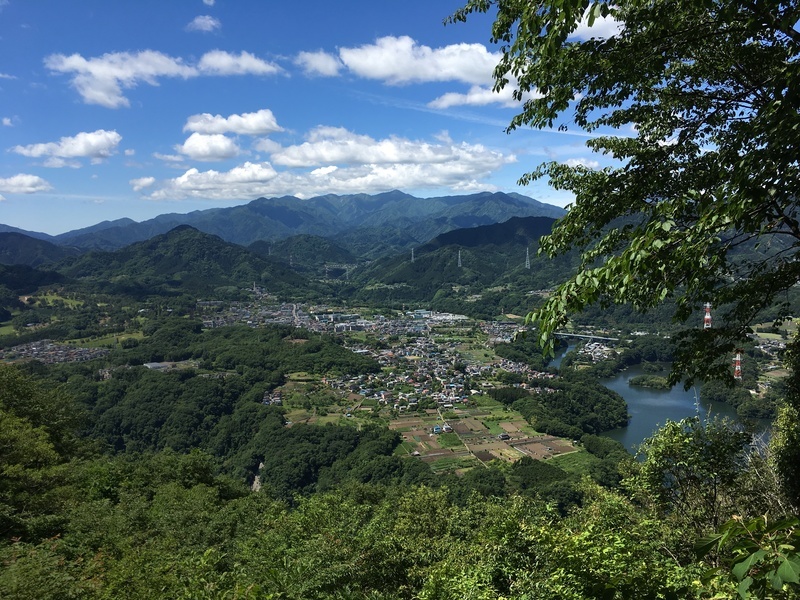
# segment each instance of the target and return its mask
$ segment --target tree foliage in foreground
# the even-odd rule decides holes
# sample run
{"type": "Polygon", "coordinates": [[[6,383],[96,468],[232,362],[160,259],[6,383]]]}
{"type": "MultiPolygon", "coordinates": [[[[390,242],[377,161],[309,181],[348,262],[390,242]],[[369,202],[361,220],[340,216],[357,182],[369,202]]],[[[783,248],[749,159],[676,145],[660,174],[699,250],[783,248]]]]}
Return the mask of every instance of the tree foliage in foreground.
{"type": "Polygon", "coordinates": [[[492,37],[503,53],[494,73],[496,91],[513,85],[516,98],[529,97],[508,130],[525,126],[578,128],[596,135],[586,143],[593,151],[613,157],[615,166],[598,169],[549,162],[522,177],[522,184],[543,176],[556,188],[574,193],[575,201],[569,212],[542,241],[543,251],[556,256],[576,247],[583,249],[581,268],[530,317],[539,324],[541,341],[552,344],[552,332],[590,303],[629,303],[645,311],[669,299],[675,302],[674,318],[684,322],[708,302],[725,309],[711,330],[692,329],[684,332],[677,369],[694,375],[704,370],[721,375],[729,371],[729,353],[740,343],[757,311],[773,303],[800,279],[800,225],[795,198],[800,181],[797,151],[800,141],[800,33],[794,28],[800,17],[800,3],[766,0],[760,2],[660,0],[655,2],[570,0],[471,0],[451,20],[465,20],[470,13],[496,11],[492,37]],[[576,31],[583,18],[591,24],[599,18],[617,19],[620,29],[614,36],[585,38],[576,31]],[[757,249],[744,260],[738,249],[757,249]]]}
{"type": "MultiPolygon", "coordinates": [[[[800,1],[700,0],[470,0],[450,21],[464,21],[474,12],[493,12],[492,41],[500,45],[501,57],[494,73],[496,92],[512,85],[514,97],[525,103],[507,128],[575,127],[593,135],[586,146],[612,158],[611,166],[595,169],[550,161],[520,178],[522,184],[545,176],[554,188],[574,193],[574,205],[541,242],[542,251],[556,257],[576,248],[581,251],[581,267],[527,318],[537,325],[541,345],[553,349],[555,331],[588,305],[630,304],[641,311],[674,304],[673,319],[683,324],[694,315],[697,321],[677,334],[672,382],[699,377],[731,380],[730,355],[744,342],[756,317],[769,307],[777,321],[789,317],[788,292],[800,279],[800,223],[796,199],[800,181],[800,30],[800,1]],[[699,310],[708,301],[718,308],[713,328],[699,328],[699,310]],[[615,33],[590,38],[597,18],[616,20],[615,33]]],[[[757,521],[729,521],[717,532],[739,556],[727,564],[740,597],[794,597],[785,584],[800,582],[793,520],[775,522],[776,514],[764,514],[760,530],[757,521]],[[782,554],[783,561],[764,560],[782,554]]],[[[789,352],[791,372],[775,435],[773,464],[794,507],[783,506],[776,516],[795,515],[800,504],[798,448],[800,413],[798,339],[789,352]]],[[[730,483],[724,472],[699,470],[701,494],[669,498],[670,511],[710,510],[717,525],[721,497],[703,491],[708,484],[714,492],[730,483]]],[[[648,482],[675,491],[687,480],[679,468],[668,475],[659,468],[648,482]]],[[[692,453],[681,456],[661,452],[663,467],[680,467],[699,458],[692,453]]],[[[687,433],[677,425],[660,439],[672,449],[687,433]]],[[[723,453],[708,464],[741,470],[723,458],[737,455],[723,453]]]]}
{"type": "MultiPolygon", "coordinates": [[[[527,599],[727,598],[744,588],[744,597],[797,598],[796,552],[786,547],[797,540],[794,520],[773,525],[754,520],[762,511],[781,506],[775,485],[763,485],[758,464],[743,437],[723,424],[706,431],[697,423],[677,424],[656,435],[640,468],[632,461],[619,489],[611,491],[561,470],[554,462],[523,460],[510,467],[475,468],[459,480],[424,479],[423,462],[389,455],[397,442],[396,433],[382,430],[300,426],[285,429],[280,422],[251,438],[260,450],[262,491],[252,493],[242,480],[219,474],[216,458],[200,450],[104,454],[80,437],[82,424],[63,390],[44,386],[10,366],[0,364],[0,597],[16,600],[51,598],[186,598],[482,600],[527,599]],[[727,522],[715,535],[705,509],[710,499],[715,522],[727,522]],[[475,493],[455,493],[460,480],[471,486],[475,493]],[[701,532],[704,536],[698,545],[699,559],[691,547],[701,532]],[[709,571],[719,563],[730,567],[730,571],[709,571]]],[[[620,452],[618,443],[588,434],[581,441],[598,462],[620,452]]],[[[247,431],[239,418],[233,430],[247,431]]]]}

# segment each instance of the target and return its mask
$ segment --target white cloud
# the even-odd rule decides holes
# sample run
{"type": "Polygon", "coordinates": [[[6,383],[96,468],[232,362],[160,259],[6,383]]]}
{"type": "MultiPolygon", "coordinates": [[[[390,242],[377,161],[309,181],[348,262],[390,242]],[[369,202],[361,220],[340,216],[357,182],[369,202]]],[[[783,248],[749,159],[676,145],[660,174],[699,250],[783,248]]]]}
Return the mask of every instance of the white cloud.
{"type": "Polygon", "coordinates": [[[268,138],[261,138],[253,143],[253,147],[256,151],[265,152],[270,154],[278,152],[282,147],[280,144],[268,138]]]}
{"type": "Polygon", "coordinates": [[[186,27],[187,31],[211,32],[221,27],[221,22],[217,19],[208,15],[201,15],[194,18],[186,27]]]}
{"type": "Polygon", "coordinates": [[[339,50],[339,57],[349,70],[362,77],[381,80],[391,84],[400,84],[441,81],[459,81],[472,84],[488,84],[491,80],[493,70],[501,55],[490,53],[482,44],[456,44],[434,49],[430,47],[418,44],[408,36],[378,38],[374,44],[351,48],[343,48],[339,50]]]}
{"type": "Polygon", "coordinates": [[[129,106],[129,100],[122,95],[122,88],[133,88],[141,82],[156,86],[158,77],[180,77],[185,79],[197,75],[197,69],[184,63],[182,59],[169,56],[157,51],[146,50],[133,54],[125,52],[108,54],[94,58],[86,59],[78,54],[67,56],[59,54],[48,56],[45,60],[45,66],[54,72],[73,73],[72,84],[87,104],[97,104],[110,108],[129,106]]]}
{"type": "Polygon", "coordinates": [[[179,162],[183,162],[185,159],[185,157],[178,155],[169,155],[156,152],[152,155],[158,159],[166,162],[170,162],[174,163],[179,162]]]}
{"type": "MultiPolygon", "coordinates": [[[[434,82],[458,82],[471,85],[467,93],[453,92],[445,94],[431,101],[428,106],[435,109],[444,109],[456,106],[483,106],[494,104],[512,107],[519,106],[520,102],[513,99],[514,82],[499,92],[493,92],[493,71],[500,58],[501,54],[491,52],[482,44],[456,44],[435,48],[419,44],[408,36],[395,37],[389,36],[377,39],[373,44],[339,49],[339,60],[325,52],[301,53],[295,60],[308,74],[337,75],[340,66],[344,66],[355,75],[366,78],[380,80],[391,85],[434,82]]],[[[523,95],[522,101],[539,96],[535,92],[523,95]]]]}
{"type": "Polygon", "coordinates": [[[208,135],[195,132],[181,145],[175,147],[176,151],[194,160],[203,161],[216,161],[228,159],[237,156],[240,152],[240,150],[234,141],[227,137],[221,134],[214,134],[208,135]]]}
{"type": "Polygon", "coordinates": [[[286,147],[272,154],[273,163],[290,167],[306,167],[333,164],[438,163],[453,160],[459,147],[455,145],[435,144],[394,137],[378,140],[365,135],[357,135],[343,128],[327,127],[318,127],[309,133],[307,141],[300,145],[286,147]]]}
{"type": "Polygon", "coordinates": [[[8,178],[0,178],[0,192],[19,194],[30,194],[49,190],[53,188],[47,181],[38,176],[27,174],[18,174],[8,178]]]}
{"type": "Polygon", "coordinates": [[[2,120],[2,125],[6,127],[11,127],[13,126],[13,122],[12,118],[6,117],[5,116],[2,120]]]}
{"type": "Polygon", "coordinates": [[[316,177],[327,175],[332,173],[338,169],[338,167],[333,165],[328,165],[330,166],[322,167],[318,168],[311,171],[309,175],[316,177]]]}
{"type": "Polygon", "coordinates": [[[226,117],[205,113],[193,115],[188,118],[182,131],[191,131],[206,134],[215,134],[232,133],[246,135],[263,135],[283,131],[283,128],[279,126],[273,113],[268,109],[262,109],[254,113],[233,114],[226,117]]]}
{"type": "Polygon", "coordinates": [[[144,189],[153,185],[156,181],[154,177],[143,177],[141,178],[133,179],[128,182],[132,187],[134,191],[140,191],[144,189]]]}
{"type": "Polygon", "coordinates": [[[444,188],[457,191],[470,191],[491,189],[481,181],[495,171],[516,160],[515,156],[489,149],[481,145],[462,143],[434,143],[396,138],[377,140],[339,128],[321,127],[311,132],[306,143],[288,148],[278,148],[273,154],[273,165],[291,167],[279,172],[271,163],[246,163],[227,172],[189,170],[179,177],[169,180],[149,195],[154,199],[203,198],[221,200],[239,200],[263,196],[288,194],[304,197],[327,193],[379,192],[394,189],[421,189],[444,188]]]}
{"type": "Polygon", "coordinates": [[[213,170],[202,172],[195,168],[190,169],[178,177],[169,181],[166,186],[154,192],[150,197],[156,199],[173,199],[190,197],[221,198],[249,197],[252,189],[256,189],[272,179],[276,176],[276,172],[269,163],[258,164],[247,162],[226,172],[221,172],[213,170]]]}
{"type": "Polygon", "coordinates": [[[83,132],[71,137],[63,137],[57,142],[42,143],[12,147],[11,151],[24,156],[36,158],[49,157],[44,165],[49,167],[80,166],[74,161],[69,161],[64,159],[90,158],[95,162],[108,158],[116,152],[122,136],[115,131],[107,131],[102,129],[92,132],[83,132]]]}
{"type": "Polygon", "coordinates": [[[591,38],[603,39],[607,39],[620,33],[624,27],[623,23],[614,19],[612,15],[604,17],[598,16],[591,27],[588,26],[589,13],[592,9],[591,5],[586,11],[576,30],[569,37],[581,40],[587,40],[591,38]]]}
{"type": "Polygon", "coordinates": [[[0,74],[0,79],[7,79],[12,80],[17,79],[17,77],[9,74],[1,73],[0,74]]]}
{"type": "Polygon", "coordinates": [[[270,75],[279,73],[281,69],[276,65],[263,60],[248,52],[242,52],[238,55],[219,50],[214,50],[204,54],[198,64],[198,68],[203,74],[218,75],[270,75]]]}
{"type": "Polygon", "coordinates": [[[570,167],[574,167],[581,166],[590,169],[600,169],[600,164],[598,161],[584,158],[570,158],[563,162],[570,167]]]}
{"type": "Polygon", "coordinates": [[[444,109],[456,106],[466,105],[473,106],[484,106],[489,104],[498,103],[504,106],[511,107],[518,107],[520,103],[533,98],[540,98],[543,96],[538,93],[527,93],[523,95],[522,100],[516,100],[513,96],[514,86],[508,85],[498,92],[493,91],[490,87],[472,86],[469,91],[465,94],[451,92],[447,93],[432,101],[427,106],[438,109],[444,109]]]}
{"type": "Polygon", "coordinates": [[[42,164],[44,166],[50,168],[62,168],[66,167],[76,169],[81,167],[81,163],[79,161],[66,159],[61,157],[52,156],[46,159],[42,164]]]}
{"type": "Polygon", "coordinates": [[[277,73],[281,70],[277,65],[264,61],[246,52],[237,55],[218,50],[211,51],[203,55],[197,65],[188,64],[181,58],[172,57],[157,51],[146,50],[136,53],[121,52],[105,54],[99,57],[85,58],[78,54],[67,55],[53,54],[44,59],[45,66],[53,72],[71,75],[71,83],[87,104],[97,104],[111,109],[130,105],[129,100],[122,94],[123,89],[131,89],[142,83],[156,86],[160,78],[170,77],[186,79],[203,75],[233,75],[256,74],[261,75],[277,73]]]}
{"type": "Polygon", "coordinates": [[[215,2],[215,0],[203,0],[203,3],[208,6],[214,6],[215,2]]]}
{"type": "Polygon", "coordinates": [[[336,57],[323,51],[315,52],[300,52],[295,59],[294,63],[301,67],[306,75],[313,76],[323,76],[330,77],[338,75],[343,63],[336,57]]]}
{"type": "Polygon", "coordinates": [[[124,155],[127,156],[134,156],[135,154],[135,150],[133,149],[125,149],[124,151],[124,155]]]}

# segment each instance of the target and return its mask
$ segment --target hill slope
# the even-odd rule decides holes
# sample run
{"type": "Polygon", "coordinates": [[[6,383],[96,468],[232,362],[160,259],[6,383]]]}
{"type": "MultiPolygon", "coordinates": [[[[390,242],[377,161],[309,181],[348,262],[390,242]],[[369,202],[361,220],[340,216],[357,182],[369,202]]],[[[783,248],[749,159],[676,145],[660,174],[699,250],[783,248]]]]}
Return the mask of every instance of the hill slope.
{"type": "Polygon", "coordinates": [[[425,301],[451,296],[454,291],[461,296],[479,293],[492,287],[509,287],[519,291],[547,288],[560,281],[571,258],[567,257],[551,260],[537,255],[539,238],[551,231],[554,219],[543,217],[511,218],[503,223],[456,230],[445,233],[414,249],[414,261],[410,252],[374,261],[353,278],[360,289],[353,292],[365,300],[391,296],[398,300],[425,301]],[[530,269],[526,268],[526,257],[530,262],[530,269]]]}
{"type": "Polygon", "coordinates": [[[56,263],[67,257],[79,254],[77,249],[57,245],[48,241],[20,233],[14,232],[0,232],[0,264],[9,265],[24,265],[35,267],[45,264],[56,263]]]}
{"type": "Polygon", "coordinates": [[[63,264],[60,271],[73,278],[79,278],[85,282],[110,283],[119,291],[139,295],[157,292],[163,294],[188,292],[203,295],[229,294],[239,288],[250,287],[255,283],[271,292],[301,294],[311,287],[305,279],[278,262],[263,258],[241,247],[184,225],[143,242],[139,242],[113,252],[93,251],[63,264]]]}

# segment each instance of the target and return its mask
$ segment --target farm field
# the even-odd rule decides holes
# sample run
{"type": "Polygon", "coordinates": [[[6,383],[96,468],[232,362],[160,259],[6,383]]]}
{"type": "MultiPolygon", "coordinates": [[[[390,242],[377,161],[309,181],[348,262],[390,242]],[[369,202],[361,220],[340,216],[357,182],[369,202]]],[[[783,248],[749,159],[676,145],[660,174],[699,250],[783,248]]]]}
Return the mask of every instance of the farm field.
{"type": "Polygon", "coordinates": [[[421,416],[404,416],[391,420],[387,426],[403,435],[402,453],[417,457],[429,464],[437,472],[458,470],[495,460],[514,462],[526,456],[541,460],[574,453],[578,450],[567,440],[537,433],[517,414],[503,408],[505,420],[485,407],[460,408],[455,417],[445,420],[438,413],[421,416]],[[435,428],[441,428],[441,432],[435,434],[435,428]]]}

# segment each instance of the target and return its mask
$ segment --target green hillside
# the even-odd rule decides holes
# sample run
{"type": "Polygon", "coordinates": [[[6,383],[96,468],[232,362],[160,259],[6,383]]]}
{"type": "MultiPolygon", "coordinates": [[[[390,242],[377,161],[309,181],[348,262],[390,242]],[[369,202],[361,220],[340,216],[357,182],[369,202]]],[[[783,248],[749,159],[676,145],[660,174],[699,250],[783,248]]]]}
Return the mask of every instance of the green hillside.
{"type": "Polygon", "coordinates": [[[457,230],[445,233],[414,249],[413,261],[411,251],[375,261],[353,276],[357,286],[353,292],[357,298],[367,301],[384,301],[391,297],[398,301],[427,301],[460,298],[466,301],[495,287],[508,288],[520,293],[548,288],[559,282],[571,260],[570,256],[553,260],[538,256],[538,239],[550,231],[554,220],[546,217],[511,218],[503,223],[457,230]],[[530,268],[526,268],[526,260],[530,261],[530,268]]]}
{"type": "Polygon", "coordinates": [[[200,295],[219,294],[235,294],[238,289],[258,285],[273,293],[306,292],[311,288],[306,280],[281,263],[261,257],[245,249],[188,226],[180,226],[167,233],[113,252],[94,251],[63,264],[60,270],[67,275],[87,283],[109,283],[116,292],[140,294],[165,293],[191,293],[200,295]]]}
{"type": "Polygon", "coordinates": [[[58,262],[69,256],[75,256],[80,253],[77,249],[65,246],[60,246],[50,242],[14,232],[0,232],[0,264],[7,265],[24,265],[35,267],[58,262]]]}

